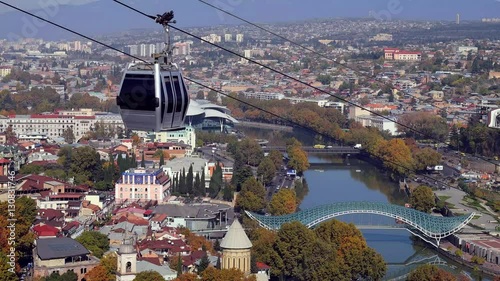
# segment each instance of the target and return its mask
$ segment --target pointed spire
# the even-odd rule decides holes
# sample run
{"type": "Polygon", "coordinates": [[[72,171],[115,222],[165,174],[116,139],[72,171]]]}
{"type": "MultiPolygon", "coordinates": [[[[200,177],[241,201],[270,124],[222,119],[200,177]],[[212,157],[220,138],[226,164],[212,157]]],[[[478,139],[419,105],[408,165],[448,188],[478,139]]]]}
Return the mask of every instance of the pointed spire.
{"type": "Polygon", "coordinates": [[[246,234],[242,226],[237,219],[235,219],[229,229],[227,233],[220,244],[221,248],[226,249],[249,249],[252,247],[252,243],[246,234]]]}

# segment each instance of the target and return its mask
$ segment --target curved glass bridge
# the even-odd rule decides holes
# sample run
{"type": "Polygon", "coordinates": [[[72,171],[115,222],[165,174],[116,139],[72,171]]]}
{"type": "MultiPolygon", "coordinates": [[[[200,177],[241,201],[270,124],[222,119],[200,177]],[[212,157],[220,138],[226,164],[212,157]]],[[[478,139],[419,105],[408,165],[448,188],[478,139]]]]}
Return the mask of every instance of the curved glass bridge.
{"type": "Polygon", "coordinates": [[[394,218],[399,222],[405,224],[408,231],[434,246],[439,247],[440,240],[458,231],[471,221],[475,214],[473,213],[467,215],[454,217],[440,217],[421,212],[414,209],[392,204],[375,202],[339,202],[320,206],[300,211],[292,214],[280,216],[267,216],[245,211],[248,216],[258,222],[260,226],[272,230],[280,229],[281,225],[288,222],[298,221],[311,228],[323,222],[342,215],[359,214],[374,214],[394,218]]]}

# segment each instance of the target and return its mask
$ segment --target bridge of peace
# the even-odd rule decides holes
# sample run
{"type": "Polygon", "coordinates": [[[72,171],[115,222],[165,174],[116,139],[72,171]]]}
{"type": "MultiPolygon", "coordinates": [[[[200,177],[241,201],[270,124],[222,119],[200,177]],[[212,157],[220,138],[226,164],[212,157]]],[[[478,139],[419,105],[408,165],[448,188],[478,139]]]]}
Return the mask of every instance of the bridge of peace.
{"type": "Polygon", "coordinates": [[[246,211],[247,215],[258,222],[260,226],[272,230],[278,230],[285,223],[296,221],[300,222],[309,228],[313,228],[320,223],[343,215],[360,214],[373,214],[392,218],[404,226],[404,228],[414,235],[438,248],[442,239],[459,231],[469,223],[473,218],[475,213],[461,216],[451,217],[447,217],[433,216],[429,214],[418,211],[414,209],[392,204],[375,202],[339,202],[315,207],[297,212],[292,214],[280,216],[268,216],[246,211]]]}

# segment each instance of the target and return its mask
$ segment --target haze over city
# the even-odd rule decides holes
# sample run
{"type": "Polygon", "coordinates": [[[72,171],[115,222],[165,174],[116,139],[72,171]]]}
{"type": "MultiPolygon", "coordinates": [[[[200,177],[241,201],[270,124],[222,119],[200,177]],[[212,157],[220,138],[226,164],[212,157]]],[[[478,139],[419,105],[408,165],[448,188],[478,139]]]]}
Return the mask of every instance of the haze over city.
{"type": "Polygon", "coordinates": [[[0,281],[345,281],[376,280],[500,281],[500,1],[403,0],[303,1],[291,0],[74,0],[0,0],[0,281]]]}
{"type": "MultiPolygon", "coordinates": [[[[425,0],[356,0],[352,1],[336,0],[317,0],[311,1],[289,0],[264,0],[260,1],[224,0],[212,0],[207,2],[255,22],[265,23],[286,22],[322,18],[374,18],[382,20],[398,19],[454,21],[457,13],[461,14],[462,20],[473,20],[478,21],[482,18],[496,17],[500,16],[500,2],[493,0],[461,1],[445,0],[441,1],[425,0]]],[[[37,11],[46,6],[51,6],[55,3],[60,3],[54,14],[50,13],[49,18],[60,24],[77,29],[78,31],[90,34],[103,34],[140,28],[155,28],[150,22],[142,17],[108,0],[81,0],[77,1],[59,0],[46,1],[36,0],[12,2],[32,11],[37,11]]],[[[213,26],[227,24],[241,24],[238,21],[195,0],[176,0],[172,1],[150,0],[143,1],[124,1],[125,3],[134,4],[150,14],[155,14],[170,10],[175,10],[179,26],[185,27],[196,26],[213,26]]],[[[32,23],[34,19],[30,19],[4,6],[0,6],[0,37],[4,37],[11,33],[21,34],[26,25],[26,21],[32,23]]],[[[37,28],[36,36],[46,39],[59,39],[73,36],[54,27],[47,27],[37,28]]]]}

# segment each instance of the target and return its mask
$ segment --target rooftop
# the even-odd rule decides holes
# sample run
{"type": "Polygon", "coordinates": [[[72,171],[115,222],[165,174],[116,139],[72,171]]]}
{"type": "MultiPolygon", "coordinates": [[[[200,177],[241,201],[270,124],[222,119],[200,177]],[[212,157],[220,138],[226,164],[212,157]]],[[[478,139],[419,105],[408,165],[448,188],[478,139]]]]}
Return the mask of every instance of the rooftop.
{"type": "Polygon", "coordinates": [[[245,232],[243,228],[237,219],[235,219],[222,241],[220,245],[223,249],[248,249],[252,247],[252,244],[245,232]]]}
{"type": "Polygon", "coordinates": [[[81,244],[75,240],[67,237],[62,237],[58,238],[51,238],[37,239],[36,244],[38,256],[43,260],[55,259],[64,258],[75,256],[87,255],[91,253],[81,244]]]}

